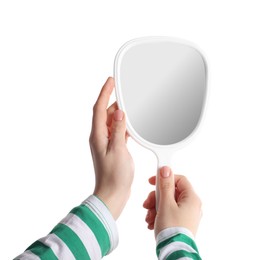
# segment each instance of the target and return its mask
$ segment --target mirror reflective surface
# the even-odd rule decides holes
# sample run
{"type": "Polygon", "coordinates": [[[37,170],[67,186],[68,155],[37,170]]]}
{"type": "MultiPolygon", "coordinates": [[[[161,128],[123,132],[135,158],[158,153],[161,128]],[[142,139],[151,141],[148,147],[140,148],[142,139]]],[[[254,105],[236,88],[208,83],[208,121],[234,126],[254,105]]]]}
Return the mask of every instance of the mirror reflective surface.
{"type": "Polygon", "coordinates": [[[121,48],[117,55],[115,62],[115,77],[119,107],[125,111],[127,116],[128,126],[131,125],[130,136],[134,131],[134,135],[138,136],[150,143],[158,145],[171,145],[180,142],[186,138],[192,133],[199,123],[203,108],[206,91],[206,65],[203,56],[196,49],[191,46],[181,43],[175,41],[170,38],[142,38],[130,42],[121,48]]]}

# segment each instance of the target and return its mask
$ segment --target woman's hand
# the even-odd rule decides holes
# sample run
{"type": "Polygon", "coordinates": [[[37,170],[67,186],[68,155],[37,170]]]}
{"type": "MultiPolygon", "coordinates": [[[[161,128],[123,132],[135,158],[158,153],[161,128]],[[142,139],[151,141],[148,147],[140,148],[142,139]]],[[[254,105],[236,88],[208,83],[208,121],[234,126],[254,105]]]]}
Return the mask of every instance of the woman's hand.
{"type": "MultiPolygon", "coordinates": [[[[161,231],[166,228],[173,227],[183,227],[189,229],[193,233],[194,237],[198,228],[202,213],[201,208],[201,202],[199,198],[193,189],[191,184],[185,176],[178,175],[174,175],[169,167],[164,166],[160,169],[159,184],[160,198],[159,205],[157,213],[155,207],[156,206],[155,191],[151,192],[148,196],[143,205],[147,210],[146,222],[148,223],[148,229],[155,229],[155,237],[161,231]]],[[[149,179],[150,184],[155,185],[156,181],[156,177],[154,176],[149,179]]]]}
{"type": "Polygon", "coordinates": [[[96,182],[94,194],[102,200],[107,206],[116,220],[121,213],[129,197],[134,174],[134,164],[126,145],[128,136],[126,132],[126,126],[125,117],[123,111],[119,110],[116,103],[107,108],[110,96],[114,87],[114,82],[113,78],[109,77],[103,87],[93,109],[93,116],[92,129],[89,141],[92,155],[95,172],[96,182]]]}

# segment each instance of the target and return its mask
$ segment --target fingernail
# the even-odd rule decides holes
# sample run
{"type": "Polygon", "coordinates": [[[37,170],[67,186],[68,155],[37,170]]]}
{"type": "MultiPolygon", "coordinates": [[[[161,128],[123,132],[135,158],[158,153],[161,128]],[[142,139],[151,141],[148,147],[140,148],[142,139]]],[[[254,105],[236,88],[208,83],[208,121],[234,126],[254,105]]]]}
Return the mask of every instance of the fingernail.
{"type": "Polygon", "coordinates": [[[161,177],[166,178],[170,176],[170,172],[171,173],[169,168],[167,167],[163,167],[160,172],[161,176],[161,177]]]}
{"type": "Polygon", "coordinates": [[[117,121],[121,121],[123,118],[123,111],[119,110],[116,110],[114,113],[114,120],[117,121]]]}

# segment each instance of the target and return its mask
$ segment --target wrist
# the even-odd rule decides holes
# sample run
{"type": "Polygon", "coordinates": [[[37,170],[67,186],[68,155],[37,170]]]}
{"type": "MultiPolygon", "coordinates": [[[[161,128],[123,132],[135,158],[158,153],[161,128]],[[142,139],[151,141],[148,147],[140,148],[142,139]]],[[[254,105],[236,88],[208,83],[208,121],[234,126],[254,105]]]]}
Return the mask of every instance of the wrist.
{"type": "Polygon", "coordinates": [[[130,190],[127,194],[126,192],[122,193],[117,193],[113,192],[113,193],[108,192],[94,191],[93,195],[94,195],[100,199],[108,209],[112,215],[114,219],[116,221],[121,214],[129,197],[130,193],[130,190]]]}

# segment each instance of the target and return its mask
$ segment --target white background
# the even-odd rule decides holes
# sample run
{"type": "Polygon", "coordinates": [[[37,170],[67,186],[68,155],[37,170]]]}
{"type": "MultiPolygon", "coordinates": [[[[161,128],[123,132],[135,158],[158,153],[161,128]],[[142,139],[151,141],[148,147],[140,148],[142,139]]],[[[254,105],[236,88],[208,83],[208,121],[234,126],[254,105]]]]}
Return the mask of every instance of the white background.
{"type": "MultiPolygon", "coordinates": [[[[153,35],[166,35],[185,39],[195,43],[205,52],[209,68],[209,95],[203,123],[194,140],[175,154],[172,167],[174,172],[187,175],[203,201],[204,214],[196,240],[203,259],[255,259],[259,247],[260,217],[259,203],[260,195],[259,183],[260,167],[259,159],[260,135],[259,113],[260,109],[260,80],[259,73],[260,47],[259,29],[260,19],[257,1],[73,1],[6,1],[0,1],[0,212],[0,251],[1,259],[10,259],[20,253],[35,240],[47,234],[57,222],[91,193],[94,186],[94,176],[88,141],[91,126],[92,108],[102,85],[108,76],[113,75],[114,56],[121,45],[132,38],[153,35]]],[[[151,188],[146,180],[156,172],[156,160],[154,155],[130,140],[129,147],[135,161],[136,169],[131,198],[118,222],[120,237],[120,247],[105,259],[156,259],[153,232],[146,230],[145,213],[142,204],[151,188]]]]}

